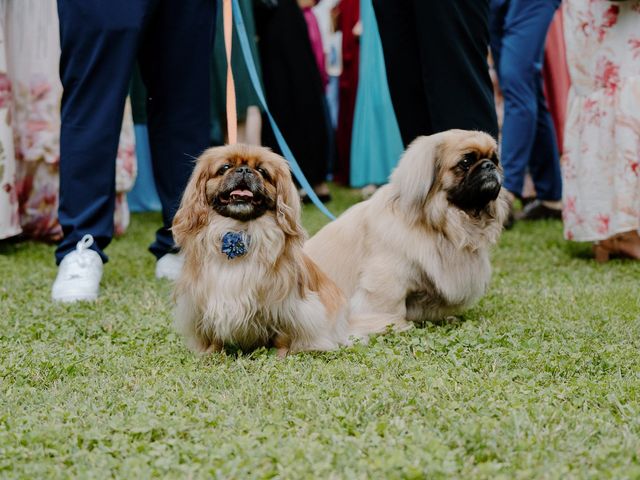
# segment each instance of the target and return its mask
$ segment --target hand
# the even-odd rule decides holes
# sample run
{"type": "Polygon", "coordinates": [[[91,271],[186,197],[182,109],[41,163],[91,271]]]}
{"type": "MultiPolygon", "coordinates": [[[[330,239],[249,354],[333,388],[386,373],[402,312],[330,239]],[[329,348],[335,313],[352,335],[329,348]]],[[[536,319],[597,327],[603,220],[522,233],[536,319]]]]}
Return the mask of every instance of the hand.
{"type": "Polygon", "coordinates": [[[357,37],[360,37],[362,34],[362,22],[359,20],[355,25],[352,30],[353,35],[357,37]]]}

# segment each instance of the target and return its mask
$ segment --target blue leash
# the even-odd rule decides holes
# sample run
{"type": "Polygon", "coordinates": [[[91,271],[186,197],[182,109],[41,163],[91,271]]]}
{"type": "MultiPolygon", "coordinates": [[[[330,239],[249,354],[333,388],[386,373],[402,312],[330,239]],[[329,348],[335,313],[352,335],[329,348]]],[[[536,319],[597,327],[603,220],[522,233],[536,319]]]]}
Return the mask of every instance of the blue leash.
{"type": "Polygon", "coordinates": [[[335,221],[335,216],[328,210],[320,200],[307,180],[302,171],[276,123],[267,105],[250,48],[248,38],[244,21],[238,0],[232,0],[233,17],[239,40],[241,49],[248,71],[253,86],[263,109],[266,113],[279,146],[284,156],[288,161],[292,172],[295,177],[316,207],[330,219],[335,221]]]}

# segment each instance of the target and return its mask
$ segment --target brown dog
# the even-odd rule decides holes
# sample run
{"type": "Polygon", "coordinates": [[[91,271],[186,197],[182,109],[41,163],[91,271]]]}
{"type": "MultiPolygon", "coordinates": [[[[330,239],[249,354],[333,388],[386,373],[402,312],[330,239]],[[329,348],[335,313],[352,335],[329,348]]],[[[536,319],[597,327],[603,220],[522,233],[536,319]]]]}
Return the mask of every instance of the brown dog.
{"type": "Polygon", "coordinates": [[[488,248],[498,240],[507,211],[507,204],[501,191],[501,170],[496,153],[497,147],[493,138],[485,133],[459,130],[453,130],[418,139],[409,146],[392,175],[390,183],[377,191],[370,199],[351,208],[336,221],[329,224],[306,243],[305,251],[338,286],[349,300],[351,334],[362,337],[384,331],[389,325],[399,329],[408,328],[413,321],[438,320],[467,308],[487,290],[491,272],[488,248]]]}
{"type": "Polygon", "coordinates": [[[300,200],[285,160],[266,148],[237,145],[209,149],[199,159],[173,223],[174,236],[185,258],[184,268],[176,286],[176,324],[194,350],[205,352],[218,351],[227,343],[247,350],[261,346],[277,346],[280,355],[307,350],[332,350],[346,341],[346,320],[343,309],[345,299],[333,282],[321,272],[303,251],[305,234],[300,224],[300,200]]]}

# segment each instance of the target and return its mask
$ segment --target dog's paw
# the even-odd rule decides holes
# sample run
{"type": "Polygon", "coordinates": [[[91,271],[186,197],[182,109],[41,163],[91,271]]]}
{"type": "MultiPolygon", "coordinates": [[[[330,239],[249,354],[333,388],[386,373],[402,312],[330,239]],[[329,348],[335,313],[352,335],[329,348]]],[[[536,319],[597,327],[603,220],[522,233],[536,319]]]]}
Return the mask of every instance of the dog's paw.
{"type": "Polygon", "coordinates": [[[216,342],[214,342],[204,349],[203,354],[208,355],[221,352],[223,348],[223,344],[216,342]]]}
{"type": "Polygon", "coordinates": [[[276,353],[276,354],[279,359],[283,359],[287,357],[289,355],[290,351],[289,349],[285,347],[280,347],[282,348],[277,348],[276,353]]]}

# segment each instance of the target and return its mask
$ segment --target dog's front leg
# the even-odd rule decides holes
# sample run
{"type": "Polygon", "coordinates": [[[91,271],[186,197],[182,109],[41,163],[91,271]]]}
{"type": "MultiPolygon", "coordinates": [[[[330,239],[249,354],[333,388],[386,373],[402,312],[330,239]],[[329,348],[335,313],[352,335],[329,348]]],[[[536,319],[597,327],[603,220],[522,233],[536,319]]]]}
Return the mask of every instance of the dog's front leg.
{"type": "Polygon", "coordinates": [[[413,325],[406,321],[406,296],[407,290],[404,284],[403,277],[396,272],[397,264],[393,265],[385,259],[377,259],[373,258],[368,264],[362,273],[358,287],[350,301],[349,331],[351,336],[365,337],[371,334],[382,333],[390,327],[397,331],[407,330],[413,325]]]}
{"type": "Polygon", "coordinates": [[[217,353],[221,352],[223,348],[223,343],[216,340],[215,340],[210,343],[208,347],[201,351],[206,354],[210,354],[217,353]]]}
{"type": "Polygon", "coordinates": [[[202,334],[201,328],[197,328],[202,322],[202,314],[188,295],[181,295],[176,300],[174,325],[177,331],[183,335],[189,348],[195,352],[204,353],[210,353],[222,350],[222,344],[218,342],[212,341],[206,336],[202,334]]]}
{"type": "Polygon", "coordinates": [[[378,298],[369,295],[365,292],[357,292],[353,298],[351,314],[349,318],[349,336],[364,338],[371,334],[384,333],[389,327],[396,331],[403,331],[411,328],[411,324],[405,320],[406,311],[404,305],[404,301],[400,302],[394,302],[393,306],[388,304],[384,306],[386,308],[373,312],[371,308],[366,308],[361,311],[359,307],[364,303],[374,303],[378,298]]]}

